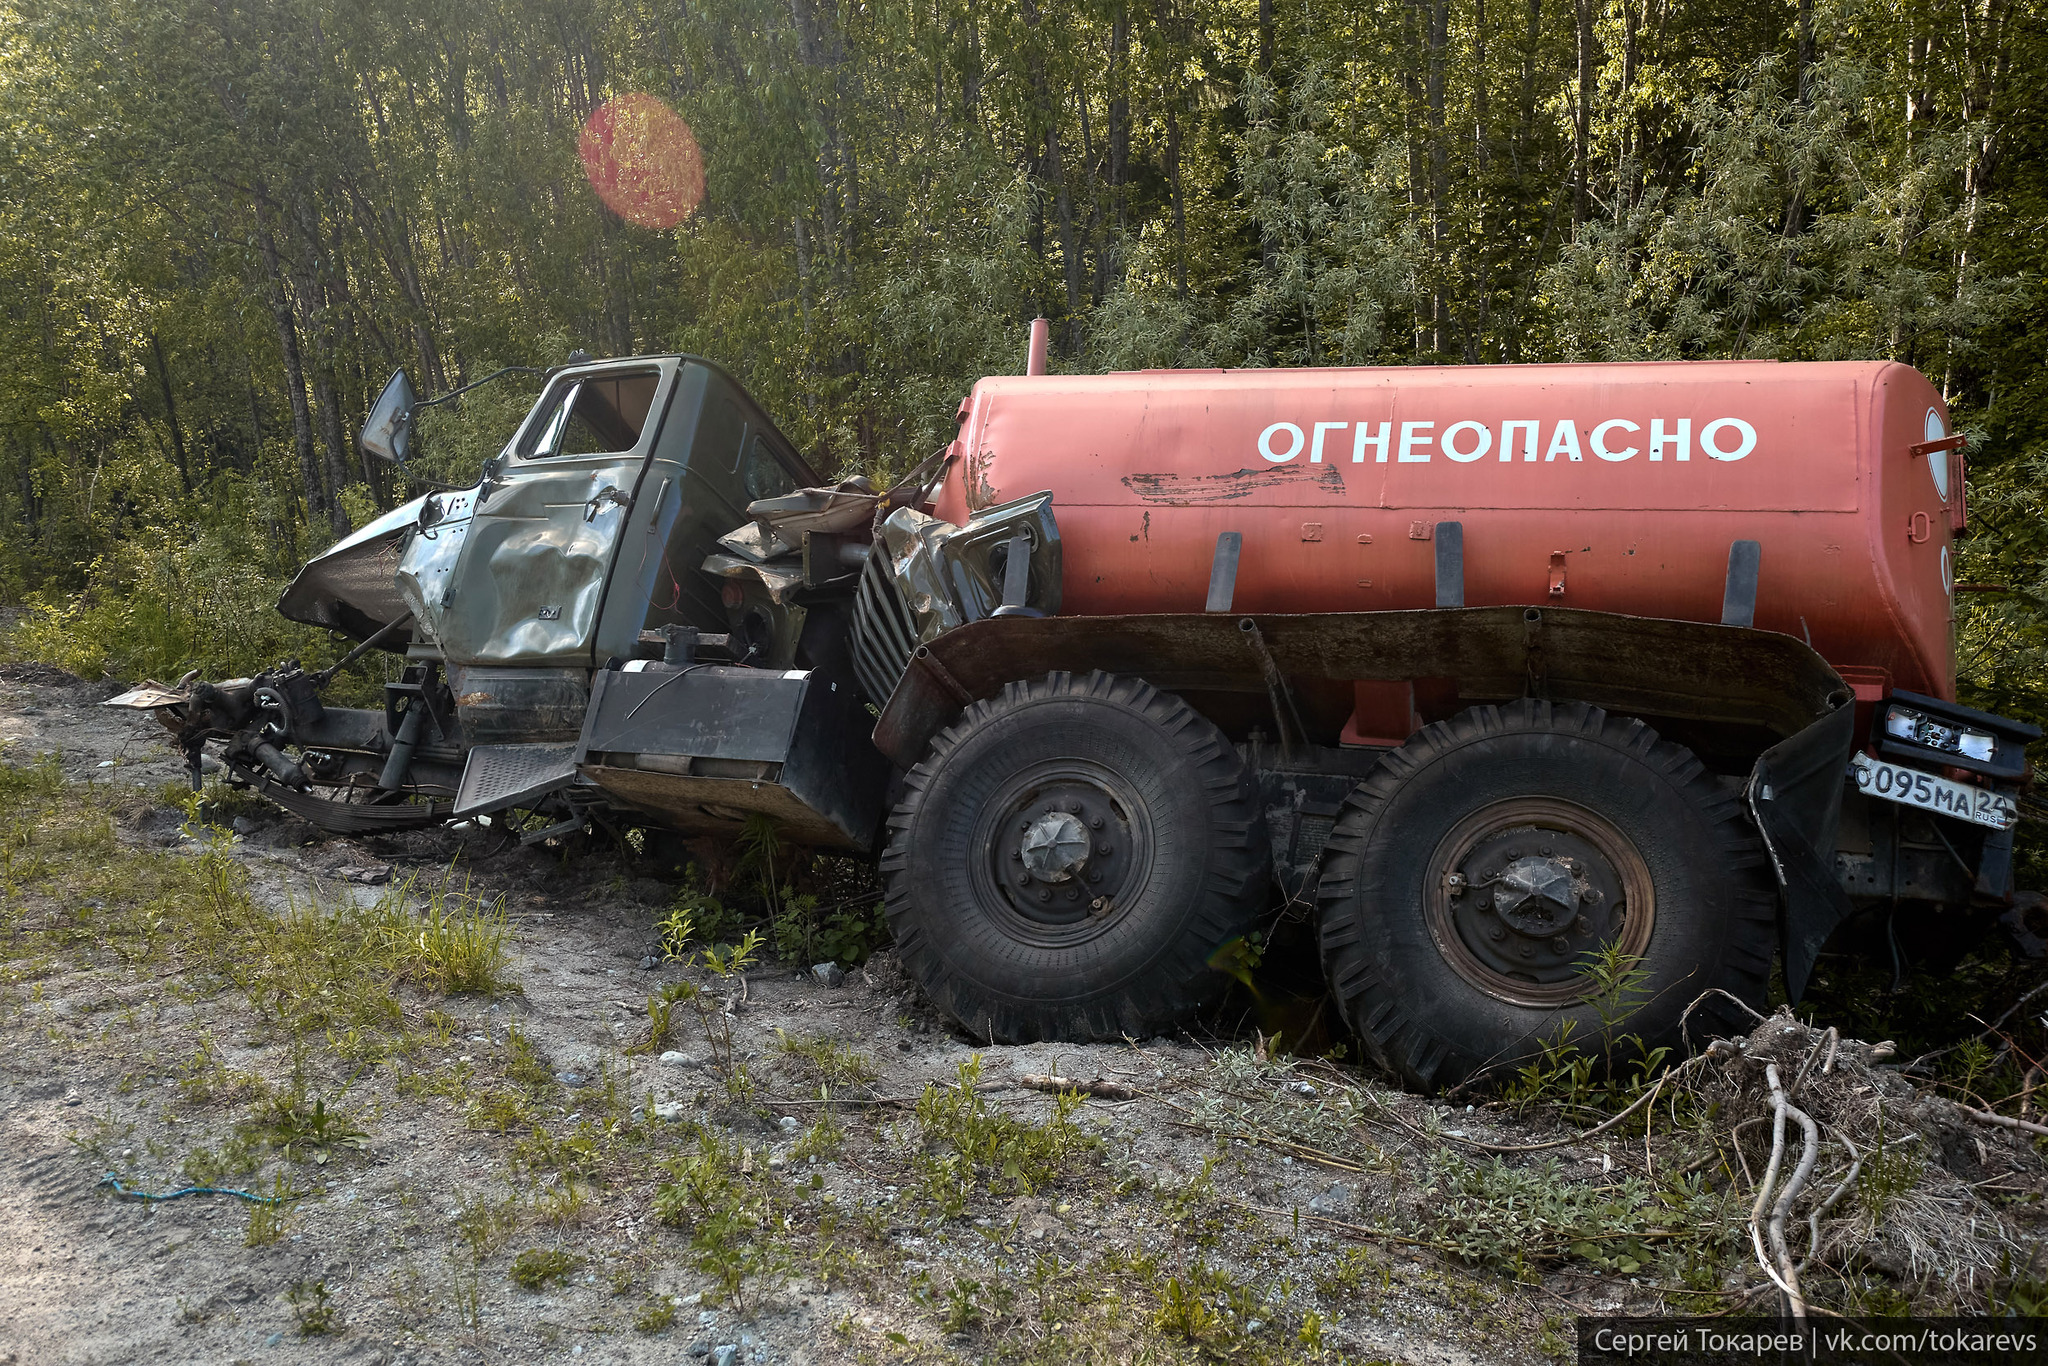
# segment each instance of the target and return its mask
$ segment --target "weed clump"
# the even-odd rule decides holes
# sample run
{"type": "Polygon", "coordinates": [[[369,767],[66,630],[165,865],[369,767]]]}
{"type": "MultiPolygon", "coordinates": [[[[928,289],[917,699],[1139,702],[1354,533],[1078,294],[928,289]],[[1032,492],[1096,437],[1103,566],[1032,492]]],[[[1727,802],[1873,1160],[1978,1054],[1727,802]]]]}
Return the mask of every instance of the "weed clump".
{"type": "Polygon", "coordinates": [[[756,1174],[753,1153],[707,1129],[699,1129],[695,1151],[668,1163],[672,1180],[656,1188],[653,1210],[660,1223],[689,1229],[692,1260],[699,1271],[710,1277],[726,1302],[745,1313],[747,1285],[787,1267],[790,1257],[774,1234],[787,1228],[788,1216],[780,1209],[773,1186],[756,1174]]]}
{"type": "Polygon", "coordinates": [[[823,1035],[806,1038],[794,1038],[778,1027],[775,1051],[785,1057],[804,1064],[822,1081],[829,1085],[870,1084],[878,1078],[879,1071],[872,1057],[829,1036],[823,1035]]]}
{"type": "Polygon", "coordinates": [[[552,1283],[566,1279],[582,1262],[581,1258],[560,1249],[530,1249],[519,1254],[514,1260],[509,1271],[509,1277],[514,1284],[530,1292],[539,1292],[552,1283]]]}
{"type": "Polygon", "coordinates": [[[1020,1120],[990,1106],[980,1089],[981,1061],[978,1055],[959,1064],[957,1084],[950,1087],[928,1086],[915,1107],[921,1142],[918,1163],[927,1194],[949,1218],[964,1215],[969,1199],[979,1190],[1006,1186],[1015,1194],[1028,1194],[1057,1180],[1070,1156],[1099,1146],[1099,1140],[1081,1131],[1072,1119],[1083,1103],[1081,1095],[1066,1091],[1056,1097],[1053,1114],[1043,1126],[1020,1120]]]}
{"type": "Polygon", "coordinates": [[[673,1325],[676,1317],[676,1304],[672,1297],[657,1295],[649,1298],[634,1318],[634,1330],[644,1335],[658,1334],[673,1325]]]}
{"type": "Polygon", "coordinates": [[[290,1088],[267,1093],[260,1099],[252,1115],[237,1126],[240,1137],[268,1142],[287,1160],[307,1160],[325,1166],[336,1151],[361,1151],[370,1136],[341,1111],[328,1109],[325,1098],[311,1094],[303,1071],[295,1071],[290,1088]]]}
{"type": "Polygon", "coordinates": [[[287,1290],[286,1298],[292,1308],[298,1333],[301,1337],[325,1336],[339,1326],[338,1311],[331,1301],[331,1293],[323,1280],[297,1282],[287,1290]]]}

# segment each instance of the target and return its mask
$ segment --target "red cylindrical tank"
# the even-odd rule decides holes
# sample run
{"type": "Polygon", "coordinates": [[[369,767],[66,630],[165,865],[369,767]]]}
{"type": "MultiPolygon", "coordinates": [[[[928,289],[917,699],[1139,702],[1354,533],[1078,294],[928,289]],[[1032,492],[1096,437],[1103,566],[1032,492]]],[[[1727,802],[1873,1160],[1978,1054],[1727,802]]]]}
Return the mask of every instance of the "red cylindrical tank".
{"type": "Polygon", "coordinates": [[[1895,363],[1747,362],[1143,372],[1093,376],[994,377],[979,381],[968,401],[935,513],[960,524],[975,510],[1049,488],[1063,541],[1063,615],[1202,611],[1219,532],[1243,534],[1234,609],[1273,612],[1401,609],[1434,606],[1433,524],[1462,522],[1467,605],[1557,605],[1665,618],[1720,621],[1730,542],[1753,539],[1763,546],[1754,625],[1806,639],[1868,696],[1888,684],[1952,699],[1952,540],[1962,517],[1961,459],[1910,448],[1948,436],[1948,413],[1937,391],[1914,369],[1895,363]]]}

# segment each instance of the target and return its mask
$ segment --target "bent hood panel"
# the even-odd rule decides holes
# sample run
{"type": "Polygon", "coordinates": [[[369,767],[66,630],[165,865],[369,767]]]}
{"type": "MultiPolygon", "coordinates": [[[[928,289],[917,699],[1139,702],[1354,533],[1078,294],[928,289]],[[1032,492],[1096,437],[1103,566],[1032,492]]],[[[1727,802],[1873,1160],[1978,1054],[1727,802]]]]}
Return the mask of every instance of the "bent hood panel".
{"type": "Polygon", "coordinates": [[[406,548],[407,531],[417,526],[425,497],[405,504],[369,522],[305,564],[277,603],[277,610],[290,621],[346,633],[360,641],[405,613],[411,606],[400,592],[397,576],[406,548]]]}

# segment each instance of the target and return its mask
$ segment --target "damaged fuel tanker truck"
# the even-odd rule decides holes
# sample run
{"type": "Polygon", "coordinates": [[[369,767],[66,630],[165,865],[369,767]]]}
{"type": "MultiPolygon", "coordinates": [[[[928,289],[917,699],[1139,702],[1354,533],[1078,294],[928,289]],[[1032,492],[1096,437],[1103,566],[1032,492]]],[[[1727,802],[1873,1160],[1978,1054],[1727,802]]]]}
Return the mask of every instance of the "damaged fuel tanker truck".
{"type": "MultiPolygon", "coordinates": [[[[2013,907],[2012,838],[2034,728],[1955,703],[1952,541],[1965,522],[1961,445],[1935,388],[1902,364],[1768,362],[1150,372],[986,377],[959,406],[957,438],[898,488],[825,482],[727,372],[694,356],[655,356],[561,366],[474,488],[431,494],[370,523],[304,567],[278,606],[285,615],[403,658],[378,710],[326,706],[319,675],[287,662],[251,678],[139,691],[121,701],[158,710],[196,771],[209,745],[232,777],[330,832],[379,832],[506,811],[536,835],[604,820],[716,836],[764,813],[791,842],[878,858],[900,958],[934,1000],[977,1037],[1010,1041],[1147,1036],[1217,999],[1232,944],[1288,905],[1317,918],[1329,986],[1368,1055],[1413,1086],[1440,1089],[1527,1054],[1567,1024],[1596,1034],[1595,957],[1635,962],[1633,1031],[1672,1042],[1693,1002],[1692,1037],[1733,1023],[1729,995],[1761,1006],[1775,961],[1796,999],[1824,943],[1939,959],[2013,907]]],[[[399,374],[371,416],[365,448],[403,460],[418,403],[399,374]]]]}

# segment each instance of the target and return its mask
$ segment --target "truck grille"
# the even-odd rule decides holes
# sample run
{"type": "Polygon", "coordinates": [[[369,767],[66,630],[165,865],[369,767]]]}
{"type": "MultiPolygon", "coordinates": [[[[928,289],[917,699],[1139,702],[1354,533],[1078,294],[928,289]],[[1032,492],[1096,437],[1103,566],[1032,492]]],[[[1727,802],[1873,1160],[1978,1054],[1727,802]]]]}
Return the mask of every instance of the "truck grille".
{"type": "Polygon", "coordinates": [[[853,666],[860,685],[875,705],[885,704],[905,670],[917,642],[916,626],[908,607],[897,590],[887,570],[888,556],[878,547],[867,558],[859,581],[854,606],[853,641],[853,666]]]}

